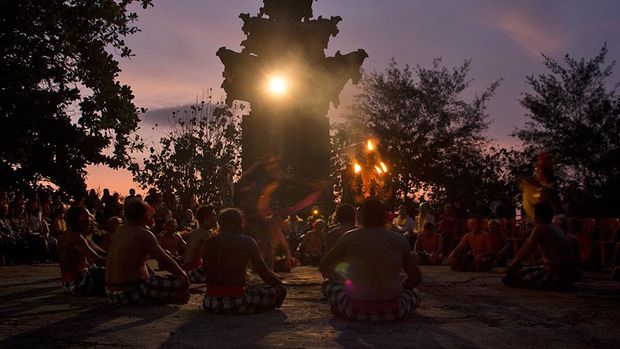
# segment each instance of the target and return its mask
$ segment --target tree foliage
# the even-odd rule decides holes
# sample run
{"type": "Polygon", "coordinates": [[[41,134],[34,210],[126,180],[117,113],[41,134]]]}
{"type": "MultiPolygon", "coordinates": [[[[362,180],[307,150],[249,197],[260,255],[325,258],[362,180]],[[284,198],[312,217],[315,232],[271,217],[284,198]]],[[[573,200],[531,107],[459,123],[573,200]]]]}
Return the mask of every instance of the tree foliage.
{"type": "MultiPolygon", "coordinates": [[[[451,68],[444,67],[440,59],[435,59],[431,68],[419,67],[411,68],[407,65],[402,68],[393,60],[385,72],[366,74],[362,82],[361,93],[357,95],[351,113],[345,116],[346,126],[336,130],[336,137],[352,133],[351,125],[364,125],[366,133],[380,140],[381,154],[389,163],[393,173],[397,195],[403,199],[422,191],[432,193],[436,199],[444,201],[459,201],[472,208],[478,199],[482,202],[506,194],[507,180],[499,151],[487,148],[488,141],[483,134],[488,126],[486,106],[500,82],[493,83],[470,101],[466,101],[463,96],[471,85],[469,78],[470,60],[457,67],[451,68]]],[[[338,140],[334,156],[342,161],[348,147],[359,139],[349,138],[349,142],[338,140]]]]}
{"type": "Polygon", "coordinates": [[[195,195],[209,202],[219,202],[221,196],[219,192],[222,180],[218,174],[219,169],[231,165],[237,170],[240,165],[241,130],[239,117],[234,115],[231,109],[220,103],[214,104],[203,101],[199,103],[175,112],[172,116],[172,129],[167,136],[160,138],[159,145],[150,147],[142,165],[135,163],[129,166],[135,180],[141,184],[143,189],[153,187],[164,193],[176,194],[181,197],[188,195],[195,195]]]}
{"type": "Polygon", "coordinates": [[[1,15],[0,24],[0,129],[0,177],[5,186],[32,186],[42,179],[57,184],[65,192],[80,194],[84,189],[85,167],[90,164],[103,164],[116,168],[126,166],[130,160],[129,152],[139,144],[139,139],[129,137],[138,128],[139,111],[132,101],[134,97],[130,87],[117,81],[120,70],[115,56],[128,57],[133,54],[124,42],[124,38],[139,31],[135,24],[138,15],[128,8],[135,2],[146,8],[151,5],[152,0],[101,0],[93,1],[59,0],[40,1],[30,0],[0,0],[1,15]]]}
{"type": "Polygon", "coordinates": [[[560,62],[548,56],[544,56],[544,65],[548,69],[547,73],[526,78],[533,91],[524,94],[520,102],[528,111],[528,121],[524,127],[515,133],[524,143],[529,151],[546,151],[554,161],[558,179],[562,182],[569,180],[577,181],[587,191],[602,199],[607,204],[617,207],[620,189],[620,97],[617,93],[618,83],[610,86],[609,79],[613,73],[614,62],[606,64],[607,48],[605,44],[596,56],[590,59],[576,59],[568,55],[560,62]]]}

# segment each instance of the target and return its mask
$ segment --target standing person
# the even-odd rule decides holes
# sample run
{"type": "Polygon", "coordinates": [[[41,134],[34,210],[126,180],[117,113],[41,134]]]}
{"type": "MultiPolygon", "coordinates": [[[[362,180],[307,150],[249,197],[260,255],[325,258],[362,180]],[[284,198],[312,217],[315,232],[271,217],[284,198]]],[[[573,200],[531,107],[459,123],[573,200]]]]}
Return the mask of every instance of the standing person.
{"type": "Polygon", "coordinates": [[[67,219],[68,231],[58,235],[58,255],[63,289],[67,294],[90,295],[105,295],[105,286],[104,271],[101,266],[105,264],[105,259],[94,251],[88,243],[85,237],[93,228],[93,223],[90,214],[86,208],[81,206],[72,206],[67,213],[67,219]]]}
{"type": "Polygon", "coordinates": [[[147,224],[152,221],[151,209],[146,203],[139,201],[133,201],[125,210],[127,224],[119,228],[111,242],[108,252],[106,271],[106,290],[109,303],[121,305],[133,305],[171,303],[185,304],[189,299],[188,285],[189,281],[186,274],[172,258],[162,249],[153,233],[148,229],[147,224]],[[156,259],[161,267],[173,275],[163,277],[149,274],[146,262],[149,257],[156,259]]]}
{"type": "Polygon", "coordinates": [[[360,321],[393,321],[409,318],[421,301],[421,294],[415,287],[421,281],[421,273],[412,255],[408,242],[400,234],[384,229],[385,211],[381,202],[372,198],[362,205],[362,228],[355,229],[345,234],[323,258],[319,269],[328,280],[324,285],[324,292],[331,306],[332,313],[348,319],[360,321]],[[400,270],[404,270],[409,277],[401,283],[400,270]]]}
{"type": "Polygon", "coordinates": [[[576,266],[577,257],[574,253],[570,243],[559,227],[551,224],[553,216],[553,208],[548,202],[542,202],[534,205],[534,217],[535,225],[528,239],[518,252],[509,268],[503,281],[505,285],[516,287],[553,289],[571,287],[578,277],[578,270],[576,266]],[[543,265],[528,266],[522,265],[534,252],[538,248],[543,254],[543,265]]]}
{"type": "Polygon", "coordinates": [[[490,235],[482,231],[481,217],[477,215],[470,215],[467,220],[468,233],[464,235],[457,247],[453,250],[448,258],[448,263],[453,271],[474,271],[479,272],[491,270],[494,264],[490,235]]]}
{"type": "Polygon", "coordinates": [[[136,196],[136,192],[134,188],[130,188],[129,191],[129,195],[125,197],[124,201],[123,206],[127,206],[130,203],[135,200],[138,200],[138,197],[136,196]]]}
{"type": "Polygon", "coordinates": [[[258,246],[253,238],[243,234],[243,223],[242,214],[238,209],[228,208],[221,212],[218,219],[221,233],[206,241],[205,253],[203,258],[207,291],[203,303],[203,307],[207,312],[219,314],[247,315],[262,312],[280,307],[284,300],[287,292],[278,278],[266,265],[260,254],[258,246]],[[266,285],[255,286],[246,284],[245,275],[248,262],[252,262],[253,267],[266,285]]]}
{"type": "Polygon", "coordinates": [[[266,234],[263,235],[261,241],[261,250],[263,258],[269,269],[273,270],[277,266],[280,271],[289,271],[296,264],[296,260],[292,256],[291,249],[285,236],[284,231],[286,228],[286,224],[284,218],[286,213],[279,207],[274,207],[272,215],[265,218],[265,222],[266,234]],[[278,258],[279,253],[283,253],[285,258],[281,259],[278,258]]]}
{"type": "Polygon", "coordinates": [[[199,208],[197,212],[197,219],[199,223],[199,227],[190,233],[187,246],[183,258],[183,263],[182,267],[187,273],[189,278],[192,283],[204,283],[204,275],[203,262],[204,250],[206,241],[217,234],[217,214],[213,205],[207,205],[199,208]]]}
{"type": "Polygon", "coordinates": [[[355,209],[352,205],[344,204],[339,206],[335,213],[335,221],[338,226],[327,233],[325,240],[325,252],[331,250],[342,236],[347,232],[355,228],[355,209]]]}

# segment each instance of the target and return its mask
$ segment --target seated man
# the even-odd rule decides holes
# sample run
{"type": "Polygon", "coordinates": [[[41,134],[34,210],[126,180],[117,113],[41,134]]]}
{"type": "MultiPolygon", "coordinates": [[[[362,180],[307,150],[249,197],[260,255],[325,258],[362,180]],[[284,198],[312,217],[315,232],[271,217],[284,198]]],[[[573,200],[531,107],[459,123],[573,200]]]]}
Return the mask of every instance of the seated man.
{"type": "Polygon", "coordinates": [[[502,280],[506,286],[533,288],[564,288],[572,286],[578,276],[578,270],[575,262],[578,258],[574,254],[570,243],[559,227],[552,224],[553,212],[552,206],[545,202],[534,205],[534,217],[535,225],[529,237],[519,251],[507,271],[506,277],[502,280]],[[527,260],[538,247],[543,252],[543,265],[525,266],[521,263],[527,260]]]}
{"type": "Polygon", "coordinates": [[[323,258],[319,269],[327,279],[323,290],[331,306],[332,313],[345,318],[358,321],[395,321],[409,318],[421,302],[421,294],[415,287],[421,280],[420,271],[411,253],[408,242],[399,234],[384,228],[386,216],[382,203],[374,198],[365,202],[362,207],[362,219],[363,227],[348,231],[323,258]],[[403,269],[409,277],[402,283],[400,273],[403,269]]]}
{"type": "Polygon", "coordinates": [[[105,259],[96,253],[87,242],[84,236],[88,234],[92,229],[93,223],[92,219],[86,208],[79,206],[72,206],[67,213],[67,217],[68,231],[58,236],[58,241],[59,263],[61,272],[62,284],[64,290],[67,294],[90,295],[105,295],[105,285],[104,270],[101,266],[105,264],[105,259]]]}
{"type": "Polygon", "coordinates": [[[262,312],[280,307],[286,297],[286,290],[278,278],[267,266],[262,258],[257,244],[253,238],[243,234],[243,218],[240,210],[230,208],[222,211],[218,219],[220,230],[219,234],[206,241],[205,245],[204,266],[207,291],[203,303],[204,309],[208,312],[217,314],[240,315],[247,315],[262,312]],[[254,268],[266,285],[254,286],[245,284],[246,266],[250,260],[254,268]]]}
{"type": "Polygon", "coordinates": [[[303,265],[312,265],[317,266],[321,258],[324,246],[326,222],[321,219],[317,219],[314,223],[313,229],[307,232],[303,237],[297,250],[299,262],[303,265]]]}
{"type": "Polygon", "coordinates": [[[190,233],[188,243],[183,258],[182,268],[186,271],[191,283],[205,283],[204,276],[203,259],[205,243],[208,239],[217,234],[217,215],[214,206],[210,205],[202,206],[198,209],[196,217],[199,223],[199,227],[190,233]]]}
{"type": "Polygon", "coordinates": [[[452,252],[448,258],[448,263],[453,271],[474,271],[479,272],[486,271],[490,271],[494,265],[493,255],[491,249],[491,241],[489,235],[482,231],[482,226],[480,217],[476,215],[470,215],[467,220],[468,233],[464,235],[460,242],[452,252]]]}
{"type": "Polygon", "coordinates": [[[488,232],[491,243],[491,250],[493,254],[493,257],[498,267],[505,267],[507,262],[509,245],[505,233],[501,229],[501,223],[497,220],[490,220],[488,227],[488,232]]]}
{"type": "Polygon", "coordinates": [[[442,249],[443,245],[441,234],[435,233],[433,224],[429,222],[424,224],[423,231],[419,234],[415,244],[414,251],[416,262],[421,265],[440,265],[443,259],[442,249]]]}
{"type": "Polygon", "coordinates": [[[153,233],[147,228],[147,224],[152,221],[151,210],[147,203],[135,200],[131,202],[125,209],[127,224],[118,229],[111,242],[107,257],[106,274],[107,294],[109,303],[123,305],[157,304],[172,303],[184,304],[190,299],[188,290],[189,282],[185,273],[171,257],[162,249],[153,233]],[[173,275],[164,277],[149,274],[146,262],[149,257],[156,259],[161,267],[173,275]]]}
{"type": "Polygon", "coordinates": [[[183,253],[187,247],[187,243],[183,239],[177,231],[177,227],[178,227],[176,219],[170,218],[164,225],[164,230],[162,235],[158,239],[161,246],[173,259],[178,262],[182,262],[183,258],[183,253]]]}
{"type": "Polygon", "coordinates": [[[113,235],[116,231],[123,223],[122,218],[115,216],[111,216],[107,221],[106,229],[101,238],[100,247],[106,252],[109,248],[111,241],[113,235]]]}

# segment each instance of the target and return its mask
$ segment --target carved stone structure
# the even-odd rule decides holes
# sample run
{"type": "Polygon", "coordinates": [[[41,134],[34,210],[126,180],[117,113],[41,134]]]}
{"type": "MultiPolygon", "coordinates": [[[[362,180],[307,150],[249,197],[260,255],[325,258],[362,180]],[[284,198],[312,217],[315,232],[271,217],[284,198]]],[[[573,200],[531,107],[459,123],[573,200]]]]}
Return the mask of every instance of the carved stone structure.
{"type": "Polygon", "coordinates": [[[312,19],[312,0],[265,0],[257,16],[246,14],[239,15],[244,22],[242,29],[247,37],[242,43],[243,51],[237,52],[221,47],[216,54],[225,66],[223,87],[227,94],[228,105],[236,100],[250,102],[251,113],[244,117],[242,123],[243,138],[242,163],[244,171],[268,156],[274,156],[280,160],[280,166],[289,176],[303,183],[329,180],[330,166],[329,122],[326,116],[331,102],[336,108],[339,104],[339,94],[350,79],[356,84],[361,77],[360,68],[367,55],[362,49],[344,55],[338,52],[331,58],[324,53],[330,39],[338,34],[337,24],[342,20],[338,17],[312,19]],[[278,96],[270,95],[266,88],[268,79],[273,75],[284,76],[288,83],[288,92],[284,95],[278,96]]]}

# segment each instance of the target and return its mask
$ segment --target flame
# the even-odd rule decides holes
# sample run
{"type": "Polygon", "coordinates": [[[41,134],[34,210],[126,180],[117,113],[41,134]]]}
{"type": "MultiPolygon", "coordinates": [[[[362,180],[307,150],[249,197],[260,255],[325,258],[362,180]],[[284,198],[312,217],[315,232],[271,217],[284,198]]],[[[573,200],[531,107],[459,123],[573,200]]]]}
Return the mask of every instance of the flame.
{"type": "Polygon", "coordinates": [[[367,150],[370,151],[374,151],[375,147],[372,141],[372,140],[369,139],[367,142],[367,150]]]}
{"type": "Polygon", "coordinates": [[[354,162],[354,173],[357,174],[362,171],[362,169],[360,165],[356,162],[355,164],[354,162]]]}
{"type": "Polygon", "coordinates": [[[378,174],[382,174],[383,173],[382,169],[378,166],[375,166],[375,170],[376,170],[378,174]]]}
{"type": "Polygon", "coordinates": [[[383,172],[387,173],[388,171],[388,169],[384,162],[380,162],[380,166],[383,171],[383,172]]]}

